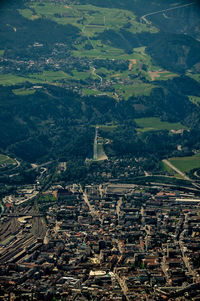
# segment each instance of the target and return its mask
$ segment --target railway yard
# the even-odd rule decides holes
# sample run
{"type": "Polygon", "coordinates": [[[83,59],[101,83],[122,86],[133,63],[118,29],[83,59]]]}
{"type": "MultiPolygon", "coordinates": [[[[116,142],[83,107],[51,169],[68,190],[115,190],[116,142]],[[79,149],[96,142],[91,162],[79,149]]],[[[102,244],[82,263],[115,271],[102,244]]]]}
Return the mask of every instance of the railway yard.
{"type": "Polygon", "coordinates": [[[38,242],[43,240],[46,232],[46,227],[45,222],[42,216],[32,210],[30,206],[19,209],[15,209],[15,211],[11,213],[5,214],[1,217],[0,228],[0,265],[7,263],[14,263],[24,256],[25,252],[31,252],[38,246],[38,242]]]}

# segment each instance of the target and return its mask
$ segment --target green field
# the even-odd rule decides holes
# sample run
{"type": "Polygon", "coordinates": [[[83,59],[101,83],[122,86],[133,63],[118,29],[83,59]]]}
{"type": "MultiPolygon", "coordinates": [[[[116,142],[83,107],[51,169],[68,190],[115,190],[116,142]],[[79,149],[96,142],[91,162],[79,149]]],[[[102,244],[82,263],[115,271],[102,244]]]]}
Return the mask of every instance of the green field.
{"type": "Polygon", "coordinates": [[[6,86],[14,85],[26,82],[38,83],[38,81],[34,81],[29,79],[30,78],[19,76],[18,76],[11,74],[0,74],[0,84],[6,86]]]}
{"type": "Polygon", "coordinates": [[[183,179],[183,177],[179,174],[177,173],[166,164],[162,161],[160,163],[160,169],[163,171],[167,172],[167,174],[176,178],[180,178],[183,179]]]}
{"type": "Polygon", "coordinates": [[[186,75],[190,77],[198,82],[200,82],[200,74],[199,73],[197,74],[192,74],[188,72],[186,75]]]}
{"type": "MultiPolygon", "coordinates": [[[[67,5],[60,3],[50,3],[46,1],[41,2],[32,2],[24,9],[18,11],[26,18],[33,20],[37,18],[47,18],[61,24],[70,24],[76,26],[82,31],[82,35],[88,38],[88,40],[76,45],[77,50],[73,51],[73,54],[80,57],[116,58],[123,59],[131,59],[133,55],[128,55],[121,49],[114,48],[109,45],[101,44],[101,41],[97,40],[93,40],[90,38],[96,37],[102,31],[111,29],[116,30],[122,28],[128,24],[129,24],[128,30],[133,33],[148,32],[154,33],[158,31],[155,27],[140,23],[137,19],[133,12],[126,10],[122,10],[114,8],[97,7],[93,5],[84,5],[74,4],[67,5]],[[84,48],[89,41],[95,49],[87,50],[84,48]]],[[[140,56],[142,54],[138,52],[140,56]]]]}
{"type": "Polygon", "coordinates": [[[142,83],[137,83],[130,85],[128,85],[118,84],[114,86],[115,88],[116,93],[121,96],[126,100],[127,100],[132,96],[139,96],[143,95],[145,96],[149,96],[153,88],[155,88],[155,86],[150,84],[143,83],[141,82],[142,83]]]}
{"type": "MultiPolygon", "coordinates": [[[[73,4],[73,1],[69,4],[51,2],[47,1],[37,2],[32,2],[26,4],[26,9],[18,10],[25,17],[32,20],[36,18],[47,18],[61,24],[70,24],[79,28],[81,32],[81,36],[87,39],[82,39],[74,45],[72,55],[82,58],[86,57],[90,59],[96,58],[101,59],[134,60],[134,64],[130,62],[128,69],[122,72],[118,72],[104,68],[100,68],[93,72],[79,72],[74,69],[71,76],[61,71],[56,72],[46,71],[40,74],[31,74],[27,76],[26,81],[35,83],[48,83],[59,84],[64,81],[71,80],[77,81],[89,79],[97,80],[99,74],[104,80],[108,81],[109,86],[112,85],[113,90],[110,89],[101,91],[91,90],[85,87],[82,92],[86,95],[92,95],[105,94],[116,99],[124,98],[126,100],[133,96],[149,96],[152,90],[156,86],[151,83],[143,83],[143,78],[151,82],[151,78],[147,72],[158,72],[161,67],[153,65],[152,59],[146,52],[146,47],[133,48],[132,53],[126,53],[125,50],[118,48],[103,42],[97,38],[99,33],[105,30],[119,30],[123,28],[134,34],[144,32],[156,33],[159,30],[153,26],[144,24],[138,21],[137,16],[131,11],[114,8],[97,7],[93,5],[87,5],[73,4]],[[89,45],[92,49],[87,49],[89,45]],[[135,82],[135,77],[139,78],[135,82]]],[[[22,77],[18,78],[5,79],[5,84],[18,83],[25,81],[22,77]]],[[[159,76],[159,80],[166,80],[174,76],[172,73],[164,73],[159,76]]],[[[0,84],[4,80],[0,78],[0,84]]]]}
{"type": "Polygon", "coordinates": [[[41,73],[30,74],[29,76],[31,79],[38,80],[39,82],[43,81],[48,82],[55,82],[60,80],[67,79],[71,78],[71,76],[66,73],[62,71],[44,71],[41,73]]]}
{"type": "Polygon", "coordinates": [[[27,8],[18,11],[25,17],[32,20],[38,18],[45,17],[54,21],[61,24],[72,24],[78,27],[83,31],[91,34],[90,27],[93,27],[95,33],[95,28],[102,27],[106,29],[112,29],[121,28],[129,22],[130,26],[129,30],[135,33],[145,31],[155,32],[158,30],[154,27],[139,23],[136,19],[136,16],[131,12],[127,10],[122,10],[114,8],[97,7],[93,5],[81,5],[77,4],[75,5],[71,4],[67,5],[62,3],[50,3],[47,1],[43,1],[41,6],[41,2],[32,2],[26,6],[27,8]]]}
{"type": "Polygon", "coordinates": [[[0,56],[3,56],[5,51],[6,50],[2,50],[1,48],[0,52],[0,56]]]}
{"type": "Polygon", "coordinates": [[[39,18],[40,17],[34,14],[33,13],[30,9],[26,8],[28,9],[19,9],[19,11],[22,15],[24,17],[31,20],[34,20],[39,18]]]}
{"type": "Polygon", "coordinates": [[[146,47],[133,48],[133,52],[129,54],[125,53],[126,52],[122,49],[113,47],[102,43],[101,40],[96,40],[89,39],[89,40],[93,47],[93,49],[87,50],[83,47],[89,42],[87,41],[78,45],[76,45],[77,50],[73,50],[73,54],[79,57],[89,57],[93,58],[97,57],[100,59],[123,59],[125,60],[136,59],[137,63],[136,66],[140,66],[142,64],[141,63],[146,65],[150,70],[159,70],[160,68],[156,66],[153,66],[153,64],[150,56],[147,54],[145,52],[146,47]]]}
{"type": "Polygon", "coordinates": [[[174,123],[164,122],[160,120],[160,118],[155,117],[151,117],[149,118],[143,118],[135,119],[136,124],[141,128],[136,129],[141,132],[151,131],[166,130],[174,130],[185,129],[187,128],[180,123],[174,123]]]}
{"type": "MultiPolygon", "coordinates": [[[[102,59],[125,60],[130,61],[129,67],[122,72],[118,72],[104,68],[100,68],[94,71],[79,72],[74,69],[70,75],[62,71],[44,71],[43,73],[31,74],[22,77],[11,75],[0,76],[0,84],[7,85],[22,83],[26,81],[36,84],[48,83],[49,84],[60,85],[66,81],[94,80],[99,79],[101,75],[104,82],[107,81],[108,91],[100,88],[89,89],[84,85],[82,92],[85,95],[94,95],[105,94],[118,100],[122,98],[127,100],[132,96],[149,96],[153,88],[157,87],[151,83],[147,83],[147,81],[152,81],[151,77],[148,72],[158,72],[161,68],[153,64],[151,57],[146,52],[146,47],[141,47],[133,48],[132,53],[126,53],[124,49],[114,47],[109,43],[101,41],[98,37],[99,33],[105,30],[113,30],[117,31],[123,28],[133,34],[144,32],[156,33],[159,30],[154,26],[141,23],[133,12],[128,10],[113,8],[98,7],[93,5],[82,5],[72,1],[68,4],[59,2],[50,2],[45,0],[41,2],[35,1],[25,4],[26,8],[19,11],[24,17],[33,20],[37,18],[46,18],[64,25],[70,24],[79,28],[81,32],[81,36],[73,46],[72,56],[91,59],[95,58],[102,59]],[[143,82],[144,77],[147,80],[143,82]],[[135,80],[136,76],[139,79],[135,80]]],[[[169,72],[158,75],[160,80],[167,80],[175,75],[169,72]]]]}
{"type": "Polygon", "coordinates": [[[9,86],[23,83],[28,82],[35,84],[41,83],[45,83],[45,81],[40,78],[36,79],[36,76],[32,77],[32,75],[27,75],[23,77],[24,76],[19,76],[12,74],[8,73],[10,74],[0,74],[0,84],[5,86],[9,86]]]}
{"type": "MultiPolygon", "coordinates": [[[[113,80],[117,83],[112,86],[114,90],[114,95],[112,92],[108,91],[98,91],[94,89],[83,89],[83,94],[88,95],[97,95],[104,94],[110,97],[114,98],[118,98],[119,96],[126,100],[127,100],[132,96],[139,96],[143,95],[145,96],[149,96],[152,90],[152,89],[156,87],[155,85],[145,83],[138,81],[134,83],[131,85],[117,84],[122,80],[128,78],[128,71],[123,72],[125,73],[117,74],[112,74],[108,72],[106,73],[105,71],[105,79],[108,81],[113,80]]],[[[103,74],[103,71],[99,69],[97,71],[96,69],[96,74],[99,74],[100,70],[103,74]]],[[[106,68],[102,68],[100,69],[104,69],[106,68]]]]}
{"type": "Polygon", "coordinates": [[[91,75],[90,71],[86,72],[79,72],[75,70],[73,72],[73,79],[76,80],[84,80],[90,77],[91,75]]]}
{"type": "Polygon", "coordinates": [[[24,96],[34,94],[36,90],[34,89],[29,90],[31,89],[25,89],[21,88],[19,89],[13,89],[12,92],[16,95],[20,95],[24,96]]]}
{"type": "Polygon", "coordinates": [[[86,88],[82,90],[83,94],[89,96],[93,95],[97,95],[102,94],[102,92],[94,89],[88,89],[86,88]]]}
{"type": "MultiPolygon", "coordinates": [[[[134,53],[134,57],[133,55],[132,59],[136,59],[137,63],[137,64],[142,62],[144,64],[153,69],[152,62],[152,61],[151,57],[147,54],[146,53],[146,47],[137,47],[139,48],[135,48],[133,49],[134,53]]],[[[156,71],[157,69],[159,67],[156,67],[156,71]]]]}
{"type": "MultiPolygon", "coordinates": [[[[131,59],[133,58],[133,54],[127,54],[121,49],[112,47],[107,45],[99,46],[95,46],[95,48],[90,50],[85,50],[84,48],[85,44],[81,44],[76,47],[78,49],[76,50],[72,51],[73,55],[80,57],[96,58],[103,59],[122,59],[126,60],[131,59]]],[[[98,44],[96,43],[101,41],[96,41],[92,43],[98,45],[98,44]]]]}
{"type": "MultiPolygon", "coordinates": [[[[149,71],[146,77],[148,80],[152,81],[156,80],[156,81],[160,80],[164,81],[163,80],[173,79],[174,77],[178,77],[178,74],[172,73],[173,72],[163,71],[160,72],[156,70],[152,71],[149,71]]],[[[151,68],[151,70],[155,69],[157,68],[151,68]]]]}
{"type": "Polygon", "coordinates": [[[193,156],[184,157],[180,157],[172,158],[168,159],[173,165],[181,171],[185,173],[185,172],[189,172],[191,170],[195,168],[200,168],[200,154],[197,154],[193,156]]]}
{"type": "Polygon", "coordinates": [[[0,167],[5,164],[7,165],[11,164],[15,164],[16,163],[15,160],[5,155],[1,154],[0,155],[0,167]]]}
{"type": "MultiPolygon", "coordinates": [[[[152,89],[156,87],[153,83],[143,83],[142,80],[137,79],[137,81],[132,79],[132,76],[138,76],[145,77],[147,80],[152,81],[148,73],[148,70],[152,70],[154,72],[159,70],[159,67],[153,65],[152,61],[150,56],[145,53],[146,47],[133,48],[133,54],[124,54],[122,49],[114,48],[106,45],[102,45],[101,41],[96,40],[93,44],[95,44],[93,49],[89,50],[81,49],[81,45],[78,45],[78,50],[74,51],[74,54],[80,56],[85,57],[85,56],[93,58],[97,57],[100,58],[111,58],[117,59],[122,58],[130,61],[130,68],[122,72],[117,72],[113,70],[109,70],[105,68],[100,68],[95,71],[96,74],[98,74],[108,81],[112,81],[112,85],[118,95],[122,97],[126,100],[133,95],[138,96],[142,95],[149,96],[152,89]],[[141,67],[142,64],[146,66],[147,71],[142,70],[141,67]],[[121,83],[125,81],[128,82],[132,82],[132,84],[127,84],[121,83]],[[131,60],[134,60],[134,63],[131,63],[131,60]]],[[[167,80],[172,77],[177,76],[167,71],[159,76],[161,80],[167,80]]]]}
{"type": "Polygon", "coordinates": [[[25,76],[18,76],[11,74],[0,74],[0,84],[3,85],[7,86],[14,85],[26,82],[29,82],[34,84],[45,83],[49,83],[49,84],[53,83],[57,83],[61,80],[71,79],[70,78],[72,77],[66,73],[62,71],[45,71],[41,73],[27,74],[25,78],[25,76]]]}

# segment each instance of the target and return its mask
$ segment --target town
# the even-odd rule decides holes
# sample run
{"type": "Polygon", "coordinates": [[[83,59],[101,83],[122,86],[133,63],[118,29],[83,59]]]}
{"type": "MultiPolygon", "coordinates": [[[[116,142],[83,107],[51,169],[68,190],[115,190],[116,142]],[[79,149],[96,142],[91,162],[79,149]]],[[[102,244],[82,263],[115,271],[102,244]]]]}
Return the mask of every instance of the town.
{"type": "Polygon", "coordinates": [[[5,199],[5,210],[1,217],[1,232],[0,259],[1,273],[0,277],[1,293],[0,300],[198,300],[200,294],[199,263],[199,245],[200,241],[199,226],[200,219],[199,214],[200,195],[198,189],[183,189],[179,187],[168,187],[160,185],[141,185],[107,182],[99,185],[91,184],[83,187],[79,184],[68,185],[64,187],[60,185],[54,185],[34,198],[29,199],[21,204],[15,205],[5,199]]]}
{"type": "Polygon", "coordinates": [[[0,142],[0,301],[200,301],[200,296],[200,33],[199,22],[200,8],[198,1],[100,0],[15,0],[0,2],[0,127],[1,131],[0,142]]]}

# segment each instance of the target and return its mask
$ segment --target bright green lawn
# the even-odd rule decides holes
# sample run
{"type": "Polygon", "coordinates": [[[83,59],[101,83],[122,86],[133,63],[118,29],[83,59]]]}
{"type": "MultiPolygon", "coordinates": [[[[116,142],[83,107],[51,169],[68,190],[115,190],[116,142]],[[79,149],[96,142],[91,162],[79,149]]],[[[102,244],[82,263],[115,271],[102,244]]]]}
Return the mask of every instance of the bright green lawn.
{"type": "Polygon", "coordinates": [[[200,168],[200,154],[197,154],[193,156],[183,157],[172,158],[168,159],[174,166],[183,172],[188,172],[193,169],[196,168],[200,168]]]}
{"type": "Polygon", "coordinates": [[[72,77],[66,73],[62,71],[43,71],[42,73],[38,73],[30,74],[29,77],[35,79],[35,80],[53,82],[58,81],[64,79],[68,79],[72,77]]]}
{"type": "Polygon", "coordinates": [[[69,79],[72,77],[66,73],[62,71],[44,71],[43,73],[39,73],[29,74],[25,76],[19,76],[11,74],[0,74],[0,84],[5,86],[14,85],[26,82],[29,82],[34,84],[45,83],[57,83],[55,82],[62,80],[69,79]]]}
{"type": "Polygon", "coordinates": [[[34,82],[27,78],[26,77],[18,76],[11,74],[0,74],[0,84],[3,85],[7,86],[23,83],[27,81],[29,82],[38,83],[36,82],[38,81],[34,82]]]}
{"type": "Polygon", "coordinates": [[[89,50],[85,50],[83,47],[82,49],[80,44],[78,48],[77,46],[77,50],[74,50],[73,53],[75,56],[82,57],[94,58],[105,59],[127,59],[131,59],[133,58],[133,54],[125,54],[125,53],[122,49],[111,47],[112,46],[103,45],[103,47],[99,47],[89,50]]]}
{"type": "Polygon", "coordinates": [[[73,79],[76,80],[84,80],[90,77],[91,73],[90,75],[90,72],[79,72],[75,70],[73,72],[73,79]]]}
{"type": "Polygon", "coordinates": [[[136,124],[139,126],[138,131],[144,132],[154,130],[154,131],[161,130],[176,130],[183,129],[187,128],[180,123],[174,123],[164,122],[160,120],[160,118],[155,117],[151,117],[149,118],[141,118],[135,119],[136,124]]]}
{"type": "Polygon", "coordinates": [[[87,96],[94,95],[102,94],[102,92],[94,89],[90,89],[84,88],[82,91],[84,95],[89,95],[87,96]]]}
{"type": "Polygon", "coordinates": [[[184,177],[179,174],[175,172],[175,171],[162,161],[161,160],[160,165],[161,170],[167,172],[167,174],[171,176],[172,177],[173,177],[180,179],[184,179],[182,178],[184,177]]]}
{"type": "Polygon", "coordinates": [[[153,88],[157,87],[156,86],[149,84],[144,83],[140,82],[142,83],[137,83],[130,85],[126,85],[118,84],[114,86],[117,94],[123,96],[124,99],[127,100],[132,96],[139,96],[143,95],[145,96],[149,96],[153,88]]]}

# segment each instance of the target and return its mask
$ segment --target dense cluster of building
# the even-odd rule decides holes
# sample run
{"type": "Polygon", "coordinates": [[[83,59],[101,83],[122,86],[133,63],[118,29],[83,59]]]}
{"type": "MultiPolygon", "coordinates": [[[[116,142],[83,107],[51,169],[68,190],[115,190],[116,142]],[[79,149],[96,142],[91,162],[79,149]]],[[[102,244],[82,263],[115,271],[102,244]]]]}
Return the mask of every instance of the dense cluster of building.
{"type": "Polygon", "coordinates": [[[199,300],[200,284],[200,236],[199,225],[200,221],[199,210],[200,201],[195,193],[160,187],[145,187],[128,184],[103,184],[98,186],[92,185],[83,188],[79,185],[74,185],[70,187],[53,189],[45,193],[45,197],[38,200],[37,207],[43,206],[42,202],[47,202],[45,221],[43,216],[35,211],[32,206],[10,211],[1,218],[0,275],[1,300],[49,300],[56,298],[55,300],[199,300]],[[12,231],[9,232],[9,227],[13,227],[12,231]]]}

